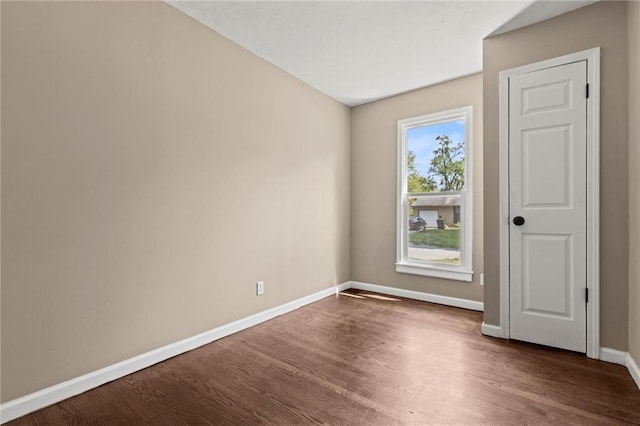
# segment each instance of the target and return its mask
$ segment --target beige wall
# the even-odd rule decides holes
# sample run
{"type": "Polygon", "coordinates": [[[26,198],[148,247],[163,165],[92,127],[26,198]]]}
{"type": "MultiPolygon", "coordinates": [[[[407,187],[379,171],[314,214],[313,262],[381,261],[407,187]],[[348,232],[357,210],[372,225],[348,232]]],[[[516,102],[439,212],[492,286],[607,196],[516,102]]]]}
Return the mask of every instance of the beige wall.
{"type": "Polygon", "coordinates": [[[163,2],[90,2],[6,3],[2,5],[2,336],[2,401],[7,401],[178,340],[349,280],[349,109],[220,36],[163,2]],[[265,280],[266,295],[255,297],[255,281],[265,280]],[[260,206],[259,212],[245,210],[247,199],[260,206]]]}
{"type": "Polygon", "coordinates": [[[395,269],[396,255],[396,171],[397,167],[396,148],[397,120],[473,104],[473,122],[474,194],[482,194],[482,74],[470,76],[352,108],[351,115],[351,207],[351,280],[480,301],[482,300],[482,288],[479,284],[479,275],[482,271],[482,196],[474,197],[474,229],[473,256],[474,282],[468,283],[396,273],[395,269]]]}
{"type": "MultiPolygon", "coordinates": [[[[622,350],[627,350],[628,309],[628,254],[627,135],[627,31],[626,4],[622,2],[600,2],[549,20],[485,40],[483,44],[484,106],[484,199],[485,235],[497,236],[499,231],[499,178],[498,174],[499,154],[498,126],[499,104],[498,99],[499,71],[599,46],[602,48],[601,65],[601,244],[600,248],[601,264],[601,345],[607,347],[622,350]]],[[[487,238],[484,245],[485,261],[485,323],[499,325],[499,239],[487,238]]]]}
{"type": "Polygon", "coordinates": [[[630,2],[628,6],[629,44],[629,176],[629,351],[636,362],[640,364],[640,2],[630,2]]]}
{"type": "Polygon", "coordinates": [[[454,223],[454,208],[452,207],[443,207],[438,209],[438,213],[444,220],[445,218],[445,224],[448,225],[453,225],[454,223]]]}

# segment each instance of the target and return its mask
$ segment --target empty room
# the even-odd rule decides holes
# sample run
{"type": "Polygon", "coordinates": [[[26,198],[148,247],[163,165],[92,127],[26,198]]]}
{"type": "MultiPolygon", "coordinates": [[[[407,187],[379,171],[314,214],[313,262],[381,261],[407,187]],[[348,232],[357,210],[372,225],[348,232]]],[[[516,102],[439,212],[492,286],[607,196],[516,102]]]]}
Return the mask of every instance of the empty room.
{"type": "Polygon", "coordinates": [[[334,425],[637,424],[640,419],[640,1],[186,1],[0,1],[0,425],[330,424],[334,425]]]}

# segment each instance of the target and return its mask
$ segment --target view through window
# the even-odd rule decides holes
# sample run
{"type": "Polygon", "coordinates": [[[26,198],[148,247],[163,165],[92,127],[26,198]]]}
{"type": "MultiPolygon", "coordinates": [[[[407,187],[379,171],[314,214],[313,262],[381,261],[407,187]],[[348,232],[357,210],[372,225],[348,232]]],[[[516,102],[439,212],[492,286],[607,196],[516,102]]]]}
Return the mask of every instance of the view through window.
{"type": "Polygon", "coordinates": [[[471,199],[469,178],[471,162],[468,156],[470,145],[470,128],[471,106],[458,109],[399,121],[399,170],[401,174],[399,192],[399,214],[398,243],[398,271],[428,275],[433,275],[428,272],[408,270],[407,266],[412,268],[439,269],[447,271],[462,271],[466,273],[465,277],[451,277],[455,279],[470,279],[471,265],[471,208],[466,208],[471,199]]]}
{"type": "Polygon", "coordinates": [[[465,120],[457,120],[448,122],[426,125],[407,130],[407,178],[408,206],[408,258],[413,260],[460,265],[460,243],[461,221],[460,213],[461,197],[465,185],[464,160],[465,120]]]}

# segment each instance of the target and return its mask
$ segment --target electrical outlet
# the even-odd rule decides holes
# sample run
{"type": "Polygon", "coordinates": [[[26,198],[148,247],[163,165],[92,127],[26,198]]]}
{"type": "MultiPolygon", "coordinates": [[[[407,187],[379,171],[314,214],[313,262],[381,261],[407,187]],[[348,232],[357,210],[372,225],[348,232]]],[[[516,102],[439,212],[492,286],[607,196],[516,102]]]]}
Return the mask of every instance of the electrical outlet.
{"type": "Polygon", "coordinates": [[[259,296],[264,294],[264,282],[262,281],[260,281],[256,283],[256,295],[259,296]]]}

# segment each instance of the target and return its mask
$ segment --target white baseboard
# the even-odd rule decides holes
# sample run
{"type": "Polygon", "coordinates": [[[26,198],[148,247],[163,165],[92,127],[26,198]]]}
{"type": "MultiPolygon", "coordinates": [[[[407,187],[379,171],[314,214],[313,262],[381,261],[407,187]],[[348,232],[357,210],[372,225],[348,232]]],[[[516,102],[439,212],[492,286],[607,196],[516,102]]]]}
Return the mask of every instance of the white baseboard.
{"type": "Polygon", "coordinates": [[[351,284],[349,282],[334,286],[313,294],[233,322],[123,361],[47,388],[8,402],[0,404],[0,425],[37,410],[56,403],[155,364],[253,326],[340,292],[349,288],[351,284]]]}
{"type": "Polygon", "coordinates": [[[621,365],[626,366],[631,376],[635,382],[640,390],[640,369],[635,361],[631,355],[627,352],[617,350],[603,347],[600,350],[600,360],[612,363],[621,365]]]}
{"type": "Polygon", "coordinates": [[[626,365],[631,375],[639,389],[640,389],[640,369],[638,365],[632,357],[631,354],[627,354],[626,361],[626,365]]]}
{"type": "Polygon", "coordinates": [[[498,326],[487,324],[483,322],[481,326],[481,333],[486,336],[494,337],[499,338],[503,338],[502,334],[502,330],[500,326],[498,326]]]}
{"type": "Polygon", "coordinates": [[[474,301],[465,299],[438,295],[409,290],[354,281],[350,281],[351,288],[374,292],[401,297],[423,301],[461,308],[478,311],[483,311],[484,307],[483,302],[474,301]]]}
{"type": "Polygon", "coordinates": [[[606,362],[622,365],[626,365],[627,352],[622,351],[604,347],[600,347],[600,355],[599,359],[606,362]]]}

